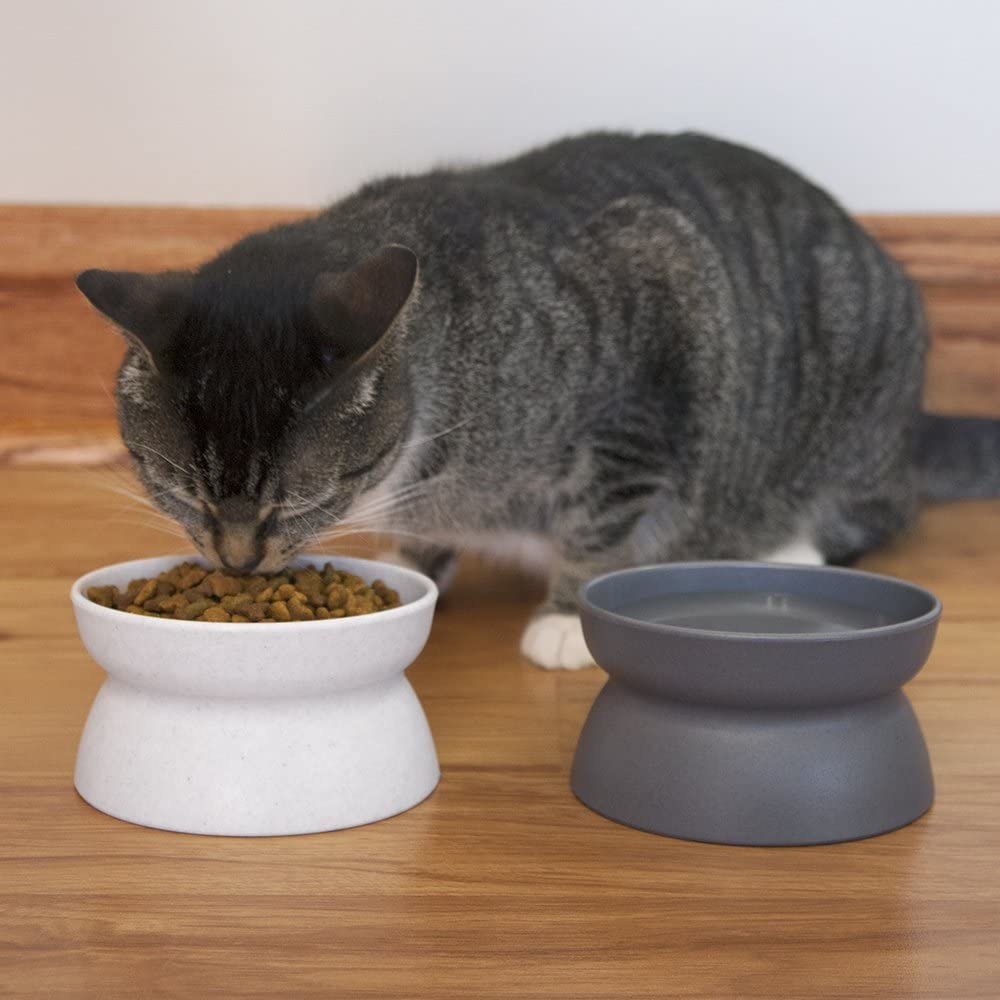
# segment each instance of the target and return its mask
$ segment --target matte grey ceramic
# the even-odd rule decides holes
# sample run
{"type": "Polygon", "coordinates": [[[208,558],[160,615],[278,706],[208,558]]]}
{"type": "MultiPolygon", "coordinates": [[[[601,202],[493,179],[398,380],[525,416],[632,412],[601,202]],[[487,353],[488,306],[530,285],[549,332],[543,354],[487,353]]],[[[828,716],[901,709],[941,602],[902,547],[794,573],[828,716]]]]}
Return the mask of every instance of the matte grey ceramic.
{"type": "Polygon", "coordinates": [[[580,605],[585,639],[596,661],[610,676],[583,727],[572,768],[572,790],[586,805],[609,818],[647,831],[699,841],[751,845],[804,845],[859,839],[895,829],[923,815],[933,801],[933,780],[926,746],[913,710],[900,688],[927,662],[942,608],[934,594],[904,581],[854,570],[755,563],[667,563],[599,576],[580,589],[580,605]]]}

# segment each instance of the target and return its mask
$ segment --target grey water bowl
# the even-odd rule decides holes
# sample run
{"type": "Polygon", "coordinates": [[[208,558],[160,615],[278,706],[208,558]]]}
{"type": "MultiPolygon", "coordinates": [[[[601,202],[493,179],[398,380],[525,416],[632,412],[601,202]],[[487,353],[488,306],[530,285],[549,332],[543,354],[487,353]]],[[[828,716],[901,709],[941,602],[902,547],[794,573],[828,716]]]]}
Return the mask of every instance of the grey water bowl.
{"type": "Polygon", "coordinates": [[[923,814],[933,802],[933,781],[927,749],[917,719],[901,688],[927,661],[942,608],[934,594],[904,581],[855,570],[756,563],[715,562],[669,564],[618,571],[597,578],[582,586],[579,599],[585,639],[596,661],[610,675],[581,732],[572,770],[571,788],[583,803],[604,816],[636,828],[695,841],[748,845],[807,845],[865,838],[903,826],[923,814]]]}

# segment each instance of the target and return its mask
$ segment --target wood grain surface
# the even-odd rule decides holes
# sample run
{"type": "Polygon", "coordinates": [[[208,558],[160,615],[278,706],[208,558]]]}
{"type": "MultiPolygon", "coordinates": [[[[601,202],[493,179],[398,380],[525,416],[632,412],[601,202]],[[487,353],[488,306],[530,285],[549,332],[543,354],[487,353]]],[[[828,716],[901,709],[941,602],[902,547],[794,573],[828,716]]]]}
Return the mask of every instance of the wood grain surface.
{"type": "Polygon", "coordinates": [[[932,587],[944,600],[945,615],[932,660],[908,689],[928,739],[937,779],[936,806],[915,825],[866,842],[800,849],[729,848],[688,843],[632,831],[589,812],[568,791],[568,770],[579,727],[604,678],[597,670],[545,673],[520,660],[517,636],[539,591],[534,584],[468,563],[437,615],[429,645],[409,674],[430,718],[444,773],[432,798],[405,815],[352,831],[289,838],[239,839],[193,837],[134,827],[100,814],[78,799],[71,784],[74,755],[83,720],[103,676],[76,637],[66,592],[73,577],[104,563],[179,549],[106,489],[121,484],[120,470],[0,469],[0,542],[5,568],[0,611],[0,997],[60,1000],[135,998],[566,998],[674,998],[716,1000],[899,998],[996,1000],[1000,993],[1000,501],[933,508],[912,536],[865,564],[932,587]]]}
{"type": "MultiPolygon", "coordinates": [[[[92,311],[73,286],[73,276],[87,267],[151,270],[196,265],[245,233],[305,214],[289,210],[0,206],[0,437],[0,464],[102,460],[117,449],[111,390],[123,349],[120,338],[92,311]]],[[[878,216],[861,219],[922,284],[934,338],[926,397],[930,410],[1000,416],[1000,216],[878,216]]]]}

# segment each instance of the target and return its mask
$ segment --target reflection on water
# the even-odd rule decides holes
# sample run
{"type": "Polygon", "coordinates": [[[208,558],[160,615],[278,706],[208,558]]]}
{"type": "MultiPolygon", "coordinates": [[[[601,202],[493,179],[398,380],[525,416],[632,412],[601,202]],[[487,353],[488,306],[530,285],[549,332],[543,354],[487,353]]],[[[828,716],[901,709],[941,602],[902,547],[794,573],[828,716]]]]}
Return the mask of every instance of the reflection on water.
{"type": "Polygon", "coordinates": [[[723,632],[737,632],[759,634],[802,634],[847,632],[890,624],[890,617],[878,611],[842,603],[836,600],[776,592],[715,591],[702,593],[674,594],[651,597],[622,607],[617,613],[642,621],[723,632]]]}

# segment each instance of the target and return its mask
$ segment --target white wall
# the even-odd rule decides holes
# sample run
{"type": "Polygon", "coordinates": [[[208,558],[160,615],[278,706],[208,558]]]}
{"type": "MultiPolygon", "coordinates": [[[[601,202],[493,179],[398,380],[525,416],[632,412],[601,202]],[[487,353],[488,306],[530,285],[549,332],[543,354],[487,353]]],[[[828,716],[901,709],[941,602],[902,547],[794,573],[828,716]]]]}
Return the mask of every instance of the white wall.
{"type": "Polygon", "coordinates": [[[1000,3],[993,0],[661,0],[463,0],[155,0],[0,0],[0,201],[166,203],[303,204],[328,200],[376,173],[427,168],[434,163],[496,157],[559,135],[601,126],[660,130],[699,129],[753,144],[780,155],[832,190],[857,211],[987,211],[1000,209],[1000,3]]]}

